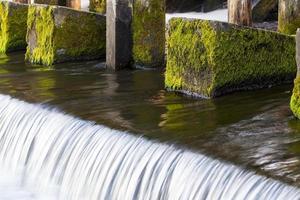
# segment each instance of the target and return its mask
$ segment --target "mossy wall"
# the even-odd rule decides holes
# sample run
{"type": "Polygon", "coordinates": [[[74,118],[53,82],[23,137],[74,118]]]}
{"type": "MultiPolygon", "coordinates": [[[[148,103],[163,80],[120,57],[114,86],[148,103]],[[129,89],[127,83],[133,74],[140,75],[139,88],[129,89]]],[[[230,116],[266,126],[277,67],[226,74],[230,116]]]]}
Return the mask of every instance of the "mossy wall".
{"type": "Polygon", "coordinates": [[[300,119],[300,76],[297,76],[297,77],[294,82],[294,87],[293,92],[290,103],[290,107],[294,115],[299,119],[300,119]]]}
{"type": "Polygon", "coordinates": [[[187,92],[210,98],[218,96],[235,91],[252,89],[272,86],[286,82],[291,82],[296,73],[295,48],[295,37],[274,32],[243,27],[225,23],[201,20],[194,20],[175,18],[170,21],[167,44],[167,65],[165,77],[165,84],[168,89],[187,92]]]}
{"type": "Polygon", "coordinates": [[[300,28],[300,0],[279,0],[279,9],[278,24],[278,28],[279,32],[287,34],[295,35],[297,28],[300,28]]]}
{"type": "Polygon", "coordinates": [[[105,14],[106,12],[106,0],[90,0],[90,4],[89,7],[90,11],[95,12],[102,13],[100,14],[105,14]]]}
{"type": "Polygon", "coordinates": [[[51,65],[55,63],[64,62],[74,60],[84,60],[97,59],[105,56],[106,33],[105,29],[106,25],[106,20],[104,16],[98,14],[78,11],[67,8],[52,6],[38,6],[32,5],[29,7],[28,20],[28,30],[27,39],[28,45],[25,59],[30,62],[47,65],[51,65]]]}
{"type": "Polygon", "coordinates": [[[11,2],[4,1],[0,1],[0,53],[6,53],[12,51],[25,49],[27,44],[26,43],[27,20],[28,6],[24,4],[20,4],[11,2]]]}
{"type": "Polygon", "coordinates": [[[140,65],[150,67],[155,67],[164,65],[165,49],[165,1],[159,0],[135,0],[133,6],[132,32],[133,36],[133,59],[136,65],[140,65]]]}

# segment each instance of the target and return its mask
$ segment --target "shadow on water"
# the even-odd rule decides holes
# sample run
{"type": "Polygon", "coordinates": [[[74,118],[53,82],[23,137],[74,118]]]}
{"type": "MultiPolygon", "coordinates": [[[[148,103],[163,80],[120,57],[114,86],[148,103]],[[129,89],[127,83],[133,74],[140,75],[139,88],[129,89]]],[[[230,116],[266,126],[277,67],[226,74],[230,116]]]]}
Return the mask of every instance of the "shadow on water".
{"type": "Polygon", "coordinates": [[[163,72],[153,70],[149,71],[137,70],[126,70],[114,73],[104,70],[104,62],[96,61],[61,64],[51,68],[26,64],[22,53],[14,53],[0,59],[0,92],[34,103],[44,103],[71,114],[87,120],[95,121],[113,128],[129,131],[138,134],[142,134],[150,138],[165,142],[173,143],[204,152],[208,154],[255,170],[260,173],[300,186],[300,122],[294,120],[288,106],[291,93],[291,85],[284,86],[251,92],[240,92],[213,100],[203,100],[186,97],[164,91],[163,72]]]}

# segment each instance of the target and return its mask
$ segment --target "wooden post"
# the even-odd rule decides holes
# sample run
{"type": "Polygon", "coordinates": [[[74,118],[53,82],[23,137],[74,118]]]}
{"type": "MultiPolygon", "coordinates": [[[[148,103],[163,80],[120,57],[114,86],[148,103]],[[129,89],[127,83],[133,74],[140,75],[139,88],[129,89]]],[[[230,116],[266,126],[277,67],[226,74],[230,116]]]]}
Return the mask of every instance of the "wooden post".
{"type": "Polygon", "coordinates": [[[66,6],[74,9],[80,10],[81,8],[81,0],[66,0],[66,6]]]}
{"type": "Polygon", "coordinates": [[[106,40],[106,64],[107,68],[115,70],[119,70],[123,68],[127,67],[131,64],[132,58],[132,34],[131,30],[132,14],[132,7],[131,0],[108,0],[107,3],[106,32],[107,35],[106,40]]]}
{"type": "Polygon", "coordinates": [[[107,67],[116,70],[132,65],[136,67],[161,67],[164,65],[165,51],[165,0],[109,0],[107,1],[106,20],[107,33],[106,54],[106,63],[107,67]]]}
{"type": "Polygon", "coordinates": [[[279,32],[287,34],[296,34],[296,33],[297,28],[300,28],[300,0],[279,0],[279,9],[278,24],[278,28],[279,32]]]}
{"type": "Polygon", "coordinates": [[[252,0],[228,0],[228,17],[229,23],[238,24],[236,25],[252,26],[252,0]]]}

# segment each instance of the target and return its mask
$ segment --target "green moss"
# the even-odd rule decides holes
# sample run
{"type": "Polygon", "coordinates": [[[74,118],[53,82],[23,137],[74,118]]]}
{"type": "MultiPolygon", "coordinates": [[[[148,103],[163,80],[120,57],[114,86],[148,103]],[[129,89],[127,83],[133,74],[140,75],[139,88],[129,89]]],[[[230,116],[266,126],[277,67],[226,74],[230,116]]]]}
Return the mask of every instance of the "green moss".
{"type": "Polygon", "coordinates": [[[300,78],[298,75],[294,82],[294,84],[293,95],[292,95],[290,103],[290,107],[295,116],[299,119],[300,119],[300,78]]]}
{"type": "Polygon", "coordinates": [[[89,7],[90,11],[97,12],[103,14],[107,13],[106,12],[106,0],[90,0],[90,5],[89,7]]]}
{"type": "Polygon", "coordinates": [[[7,52],[16,50],[25,49],[26,45],[26,37],[27,27],[26,25],[27,21],[27,17],[28,7],[25,5],[16,4],[8,2],[0,2],[0,53],[5,53],[7,52]]]}
{"type": "Polygon", "coordinates": [[[133,20],[132,24],[133,42],[133,58],[136,64],[148,66],[152,67],[162,65],[164,61],[165,49],[165,2],[160,0],[150,0],[146,6],[144,1],[140,0],[135,0],[133,7],[133,20]]]}
{"type": "Polygon", "coordinates": [[[99,20],[99,18],[97,19],[96,15],[86,13],[81,15],[75,21],[74,17],[67,16],[64,20],[64,23],[55,30],[55,38],[54,42],[55,46],[55,50],[57,53],[58,60],[60,55],[59,51],[63,51],[63,57],[71,57],[69,58],[83,57],[86,55],[94,57],[99,57],[99,55],[105,55],[106,47],[106,34],[105,19],[99,20]]]}
{"type": "Polygon", "coordinates": [[[170,23],[169,36],[167,41],[168,53],[167,67],[165,77],[165,84],[167,88],[174,90],[183,90],[201,95],[207,97],[215,97],[232,91],[258,88],[289,81],[296,74],[295,49],[295,37],[283,35],[274,32],[240,27],[224,23],[199,20],[172,19],[170,23]]]}
{"type": "Polygon", "coordinates": [[[73,60],[82,60],[99,58],[105,54],[105,44],[106,40],[105,35],[106,35],[105,28],[105,17],[95,14],[77,11],[67,8],[48,6],[30,6],[28,17],[28,31],[27,40],[29,44],[26,53],[26,60],[33,63],[43,64],[48,66],[58,62],[63,62],[73,60]],[[60,8],[61,12],[57,12],[60,8]]]}
{"type": "Polygon", "coordinates": [[[8,45],[8,2],[0,2],[0,53],[6,53],[6,52],[8,45]]]}
{"type": "Polygon", "coordinates": [[[27,41],[32,43],[36,43],[34,48],[32,50],[30,44],[27,48],[27,51],[25,57],[26,60],[35,63],[41,63],[47,65],[52,65],[54,61],[54,56],[55,50],[53,41],[54,31],[54,26],[53,7],[38,7],[31,5],[28,12],[28,23],[27,21],[28,28],[27,41]],[[30,34],[31,30],[35,32],[35,34],[30,34]]]}

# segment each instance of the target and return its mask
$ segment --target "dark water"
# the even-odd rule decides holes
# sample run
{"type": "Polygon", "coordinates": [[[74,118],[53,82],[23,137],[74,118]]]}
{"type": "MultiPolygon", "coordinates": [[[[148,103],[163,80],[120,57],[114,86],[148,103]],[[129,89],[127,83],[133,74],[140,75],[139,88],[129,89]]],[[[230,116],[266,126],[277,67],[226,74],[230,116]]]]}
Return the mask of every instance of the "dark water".
{"type": "Polygon", "coordinates": [[[126,70],[115,73],[107,71],[103,68],[104,64],[99,61],[76,63],[60,64],[52,68],[31,65],[23,63],[24,57],[22,52],[0,57],[0,93],[7,94],[29,102],[46,104],[57,108],[67,113],[121,130],[125,130],[164,142],[173,143],[228,161],[255,170],[259,173],[276,178],[300,187],[300,122],[294,119],[288,107],[291,94],[292,85],[285,86],[251,92],[243,92],[230,95],[213,100],[194,99],[164,91],[163,72],[158,70],[126,70]]]}

